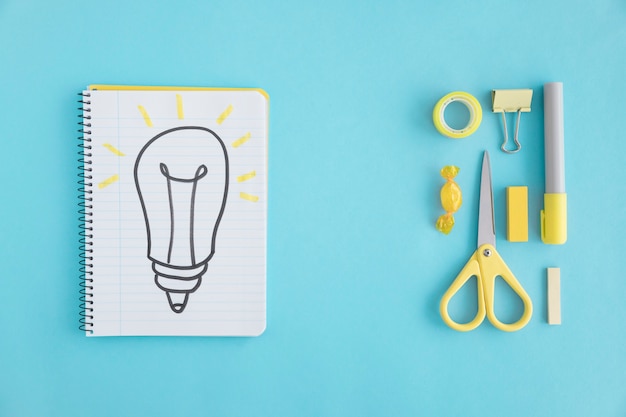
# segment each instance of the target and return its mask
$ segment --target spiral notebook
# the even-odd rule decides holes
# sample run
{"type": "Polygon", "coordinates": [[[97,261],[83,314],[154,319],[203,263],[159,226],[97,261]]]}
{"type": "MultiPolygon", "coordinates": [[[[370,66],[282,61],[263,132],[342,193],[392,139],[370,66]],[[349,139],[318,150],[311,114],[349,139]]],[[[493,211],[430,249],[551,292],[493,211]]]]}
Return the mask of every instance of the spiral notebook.
{"type": "Polygon", "coordinates": [[[159,87],[136,87],[93,85],[81,93],[81,164],[80,168],[81,328],[89,336],[154,335],[221,336],[258,336],[264,331],[266,324],[266,252],[268,96],[263,90],[159,87]]]}

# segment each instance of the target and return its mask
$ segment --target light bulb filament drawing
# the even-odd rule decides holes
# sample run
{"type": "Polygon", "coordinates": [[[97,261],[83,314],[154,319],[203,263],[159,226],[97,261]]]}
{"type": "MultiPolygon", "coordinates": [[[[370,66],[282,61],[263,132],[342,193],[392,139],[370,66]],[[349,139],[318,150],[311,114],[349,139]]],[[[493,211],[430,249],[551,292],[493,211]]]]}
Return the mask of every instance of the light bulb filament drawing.
{"type": "MultiPolygon", "coordinates": [[[[205,165],[199,166],[193,178],[188,179],[178,178],[171,176],[166,164],[161,163],[160,168],[161,172],[167,179],[168,196],[170,211],[170,239],[167,258],[168,264],[172,259],[172,252],[174,248],[176,229],[175,230],[176,217],[174,211],[174,203],[172,191],[172,183],[174,183],[174,188],[180,188],[190,182],[192,186],[190,197],[189,234],[189,245],[192,265],[196,263],[194,243],[193,227],[194,223],[194,206],[197,187],[197,182],[207,174],[207,169],[205,165]]],[[[184,190],[176,190],[179,192],[184,190]]]]}
{"type": "Polygon", "coordinates": [[[183,313],[190,295],[200,287],[202,279],[215,252],[217,231],[225,209],[228,194],[229,164],[226,148],[219,136],[209,129],[202,127],[185,126],[166,130],[148,141],[137,156],[134,172],[135,183],[143,211],[147,235],[147,257],[151,260],[156,285],[166,293],[170,309],[176,313],[183,313]]]}

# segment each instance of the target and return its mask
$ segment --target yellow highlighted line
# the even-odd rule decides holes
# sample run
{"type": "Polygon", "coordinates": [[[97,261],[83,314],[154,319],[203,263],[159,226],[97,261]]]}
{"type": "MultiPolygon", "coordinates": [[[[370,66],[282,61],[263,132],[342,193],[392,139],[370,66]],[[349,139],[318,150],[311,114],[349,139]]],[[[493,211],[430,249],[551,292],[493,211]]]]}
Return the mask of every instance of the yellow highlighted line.
{"type": "Polygon", "coordinates": [[[259,198],[260,197],[256,196],[244,192],[240,192],[240,198],[253,202],[258,202],[259,198]]]}
{"type": "Polygon", "coordinates": [[[178,119],[184,119],[183,106],[182,97],[180,94],[176,94],[177,107],[178,119]]]}
{"type": "Polygon", "coordinates": [[[255,171],[251,171],[251,172],[238,176],[237,179],[238,182],[243,182],[248,180],[256,176],[256,172],[255,171]]]}
{"type": "Polygon", "coordinates": [[[110,185],[119,180],[119,175],[116,174],[106,179],[98,184],[98,188],[101,189],[102,189],[110,185]]]}
{"type": "Polygon", "coordinates": [[[138,108],[140,112],[143,117],[145,122],[148,127],[153,127],[152,121],[151,120],[147,112],[143,106],[139,105],[138,104],[138,108]]]}
{"type": "Polygon", "coordinates": [[[250,131],[243,136],[232,143],[232,145],[235,149],[236,148],[240,146],[249,140],[251,136],[250,131]]]}
{"type": "Polygon", "coordinates": [[[233,110],[233,106],[231,105],[229,105],[222,113],[218,118],[216,123],[221,125],[224,121],[230,114],[233,110]]]}
{"type": "Polygon", "coordinates": [[[106,143],[102,145],[113,153],[119,156],[124,156],[126,155],[110,144],[106,143]]]}

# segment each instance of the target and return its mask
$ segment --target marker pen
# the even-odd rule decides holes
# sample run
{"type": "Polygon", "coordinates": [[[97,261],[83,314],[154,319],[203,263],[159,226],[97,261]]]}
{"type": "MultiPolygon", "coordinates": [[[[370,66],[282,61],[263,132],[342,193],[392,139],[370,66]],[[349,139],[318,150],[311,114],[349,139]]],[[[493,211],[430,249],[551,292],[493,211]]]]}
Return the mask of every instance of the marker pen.
{"type": "Polygon", "coordinates": [[[547,244],[564,244],[567,239],[567,196],[565,190],[564,152],[563,92],[563,84],[559,82],[552,82],[544,85],[544,124],[545,146],[545,183],[544,208],[541,212],[541,233],[542,241],[547,244]]]}

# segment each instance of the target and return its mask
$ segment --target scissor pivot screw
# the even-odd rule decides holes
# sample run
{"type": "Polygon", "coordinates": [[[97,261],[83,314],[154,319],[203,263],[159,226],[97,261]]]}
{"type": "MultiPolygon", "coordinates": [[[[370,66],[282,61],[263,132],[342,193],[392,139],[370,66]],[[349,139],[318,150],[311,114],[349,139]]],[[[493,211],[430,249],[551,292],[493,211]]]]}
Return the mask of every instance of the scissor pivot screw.
{"type": "Polygon", "coordinates": [[[486,257],[490,257],[492,255],[492,251],[490,249],[486,249],[483,251],[483,255],[486,257]]]}

